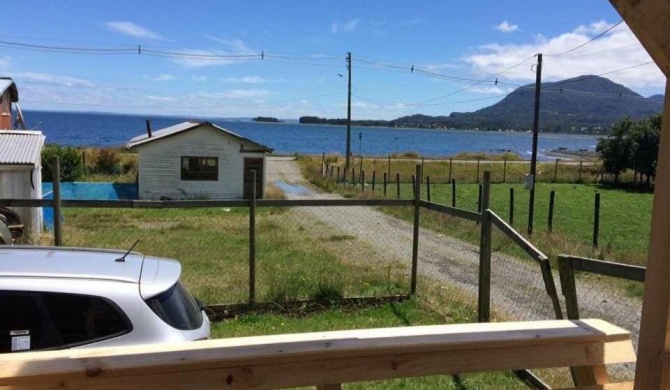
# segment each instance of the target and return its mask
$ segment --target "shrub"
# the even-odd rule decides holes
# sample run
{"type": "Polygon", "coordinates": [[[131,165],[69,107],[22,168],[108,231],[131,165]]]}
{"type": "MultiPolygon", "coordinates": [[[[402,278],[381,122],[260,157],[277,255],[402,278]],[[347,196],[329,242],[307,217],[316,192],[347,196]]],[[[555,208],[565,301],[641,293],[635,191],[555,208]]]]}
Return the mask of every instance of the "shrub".
{"type": "Polygon", "coordinates": [[[47,145],[43,150],[41,155],[42,173],[42,178],[44,182],[49,182],[53,181],[53,175],[51,167],[53,157],[58,157],[60,161],[60,181],[67,182],[77,181],[83,177],[85,172],[82,159],[78,150],[72,147],[64,147],[56,145],[47,145]]]}
{"type": "Polygon", "coordinates": [[[99,149],[95,155],[93,164],[94,166],[94,172],[99,173],[113,175],[120,173],[120,158],[115,150],[111,149],[99,149]]]}

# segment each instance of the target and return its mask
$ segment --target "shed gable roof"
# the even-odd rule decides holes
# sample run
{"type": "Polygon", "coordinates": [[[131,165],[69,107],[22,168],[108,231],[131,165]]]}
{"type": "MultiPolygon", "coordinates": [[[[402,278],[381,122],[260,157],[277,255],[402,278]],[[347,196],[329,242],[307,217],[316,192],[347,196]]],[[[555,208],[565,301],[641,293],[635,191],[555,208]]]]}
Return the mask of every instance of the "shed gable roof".
{"type": "Polygon", "coordinates": [[[0,130],[0,165],[35,165],[40,161],[42,148],[46,137],[39,131],[0,130]]]}
{"type": "Polygon", "coordinates": [[[272,149],[266,146],[239,135],[209,122],[186,121],[166,128],[158,130],[152,132],[152,136],[150,137],[146,134],[139,135],[131,139],[126,146],[128,150],[148,143],[153,142],[190,131],[199,128],[206,127],[210,127],[238,140],[243,143],[249,144],[260,149],[264,152],[271,153],[272,149]]]}
{"type": "Polygon", "coordinates": [[[13,102],[17,102],[19,98],[18,94],[18,90],[15,83],[14,83],[12,79],[5,77],[0,77],[0,95],[2,94],[9,89],[10,91],[11,101],[13,102]]]}

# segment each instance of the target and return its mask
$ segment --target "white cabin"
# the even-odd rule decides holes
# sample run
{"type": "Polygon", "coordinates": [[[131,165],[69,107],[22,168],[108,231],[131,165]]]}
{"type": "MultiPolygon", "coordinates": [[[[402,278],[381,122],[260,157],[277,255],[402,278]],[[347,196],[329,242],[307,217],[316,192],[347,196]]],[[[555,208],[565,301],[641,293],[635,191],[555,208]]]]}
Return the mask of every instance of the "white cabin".
{"type": "MultiPolygon", "coordinates": [[[[0,198],[11,199],[42,199],[41,154],[45,140],[44,135],[39,131],[11,130],[0,130],[0,198]]],[[[18,207],[12,209],[18,213],[23,226],[22,243],[32,243],[37,241],[42,231],[43,219],[42,208],[35,207],[31,208],[18,207]]]]}
{"type": "Polygon", "coordinates": [[[140,199],[237,199],[250,197],[251,187],[251,170],[256,171],[256,196],[261,199],[264,193],[265,179],[265,157],[272,149],[224,129],[209,122],[186,121],[170,127],[155,131],[150,130],[150,122],[147,122],[147,133],[133,138],[126,146],[131,150],[136,149],[139,153],[139,165],[138,194],[140,199]]]}

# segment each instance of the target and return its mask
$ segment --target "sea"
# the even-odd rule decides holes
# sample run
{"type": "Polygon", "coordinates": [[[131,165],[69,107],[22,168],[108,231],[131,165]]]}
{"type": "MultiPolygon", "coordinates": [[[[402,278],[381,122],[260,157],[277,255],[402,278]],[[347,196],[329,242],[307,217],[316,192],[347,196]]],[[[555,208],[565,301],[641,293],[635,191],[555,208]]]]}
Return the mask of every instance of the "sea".
{"type": "MultiPolygon", "coordinates": [[[[199,118],[72,112],[24,111],[27,128],[41,130],[46,137],[46,142],[67,146],[98,147],[123,147],[132,137],[146,133],[146,119],[150,119],[154,131],[188,120],[206,120],[235,133],[272,148],[275,155],[303,154],[307,155],[334,154],[345,155],[346,146],[346,127],[329,125],[304,125],[291,120],[281,123],[262,123],[244,119],[199,118]]],[[[352,126],[351,131],[351,152],[357,155],[361,153],[366,156],[383,156],[413,152],[428,158],[437,158],[464,152],[479,152],[492,153],[513,152],[524,158],[530,158],[532,143],[532,133],[526,132],[425,129],[370,127],[352,126]]],[[[538,160],[552,160],[551,151],[561,148],[570,151],[586,150],[593,152],[598,141],[597,136],[540,133],[538,144],[538,160]]]]}

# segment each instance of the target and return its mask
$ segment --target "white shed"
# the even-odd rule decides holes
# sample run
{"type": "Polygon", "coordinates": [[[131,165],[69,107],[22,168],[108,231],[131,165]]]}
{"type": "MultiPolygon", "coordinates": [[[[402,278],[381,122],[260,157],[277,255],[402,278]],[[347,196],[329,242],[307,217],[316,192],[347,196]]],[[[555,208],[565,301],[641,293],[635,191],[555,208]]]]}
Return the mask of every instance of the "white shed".
{"type": "Polygon", "coordinates": [[[264,193],[265,175],[265,157],[272,149],[208,122],[187,121],[164,129],[152,131],[147,121],[147,133],[133,138],[127,145],[127,149],[137,149],[139,153],[139,172],[138,193],[140,199],[236,199],[249,197],[251,188],[250,171],[255,170],[257,175],[257,197],[262,198],[264,193]]]}
{"type": "MultiPolygon", "coordinates": [[[[0,198],[11,199],[42,199],[41,153],[45,140],[44,135],[39,131],[11,130],[0,130],[0,198]]],[[[23,242],[35,242],[39,237],[42,231],[43,217],[41,208],[13,208],[19,215],[24,226],[23,242]]]]}

